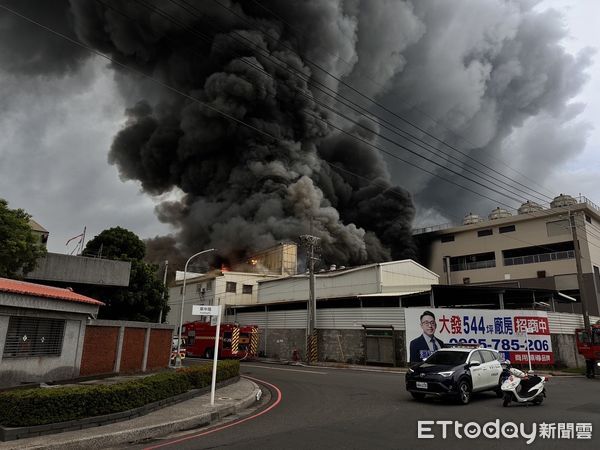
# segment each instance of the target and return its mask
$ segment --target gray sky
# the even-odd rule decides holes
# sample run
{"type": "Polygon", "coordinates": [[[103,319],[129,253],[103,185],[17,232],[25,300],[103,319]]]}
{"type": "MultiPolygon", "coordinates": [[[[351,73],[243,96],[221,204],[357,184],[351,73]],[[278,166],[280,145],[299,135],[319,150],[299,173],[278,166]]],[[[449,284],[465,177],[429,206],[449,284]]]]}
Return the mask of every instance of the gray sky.
{"type": "MultiPolygon", "coordinates": [[[[132,104],[123,98],[123,84],[115,83],[115,74],[100,57],[87,60],[80,69],[68,71],[60,76],[31,76],[23,73],[0,70],[0,197],[6,198],[11,208],[23,208],[50,232],[48,250],[63,253],[71,252],[74,243],[67,247],[65,242],[87,227],[87,237],[91,238],[106,228],[117,226],[128,228],[144,238],[165,234],[171,231],[168,225],[160,223],[154,213],[154,206],[166,198],[142,193],[139,181],[121,181],[116,166],[108,164],[107,157],[114,136],[125,124],[124,110],[132,104]]],[[[583,103],[587,107],[571,122],[562,115],[559,119],[541,114],[528,119],[504,141],[503,156],[512,158],[508,165],[528,174],[547,177],[540,183],[553,193],[583,194],[600,205],[600,186],[597,182],[600,172],[600,63],[596,55],[587,71],[589,80],[573,103],[583,103]],[[585,141],[564,143],[572,148],[583,148],[578,154],[564,155],[563,163],[551,166],[548,174],[536,174],[533,155],[523,152],[523,148],[557,144],[544,141],[548,129],[555,128],[557,120],[575,132],[564,135],[585,141]]],[[[600,14],[600,2],[593,0],[544,0],[536,7],[541,10],[551,6],[564,14],[564,25],[569,29],[569,38],[563,40],[564,47],[573,55],[585,47],[600,47],[594,25],[600,14]]],[[[439,216],[426,210],[417,211],[418,220],[435,220],[439,216]]],[[[7,13],[0,11],[0,32],[3,24],[2,19],[7,13]]],[[[455,213],[458,218],[468,211],[464,211],[455,213]]],[[[489,204],[489,211],[497,205],[489,204]]]]}

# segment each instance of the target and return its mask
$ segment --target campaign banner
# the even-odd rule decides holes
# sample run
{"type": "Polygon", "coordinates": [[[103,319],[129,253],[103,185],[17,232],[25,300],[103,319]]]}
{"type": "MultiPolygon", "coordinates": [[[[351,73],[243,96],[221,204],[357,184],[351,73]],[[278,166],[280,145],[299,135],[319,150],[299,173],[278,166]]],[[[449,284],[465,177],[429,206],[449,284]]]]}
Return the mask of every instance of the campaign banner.
{"type": "Polygon", "coordinates": [[[528,353],[533,364],[553,364],[554,360],[547,313],[543,311],[499,310],[416,308],[406,308],[405,312],[406,346],[408,358],[411,363],[420,362],[434,351],[445,346],[465,344],[475,344],[482,347],[498,350],[505,358],[516,364],[528,362],[528,353]]]}

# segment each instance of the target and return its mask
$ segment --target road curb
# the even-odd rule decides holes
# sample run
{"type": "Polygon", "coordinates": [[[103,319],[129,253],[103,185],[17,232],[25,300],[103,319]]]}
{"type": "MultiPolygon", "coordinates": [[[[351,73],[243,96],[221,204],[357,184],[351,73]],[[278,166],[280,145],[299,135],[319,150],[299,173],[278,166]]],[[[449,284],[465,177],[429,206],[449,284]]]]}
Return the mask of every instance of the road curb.
{"type": "MultiPolygon", "coordinates": [[[[199,414],[182,419],[178,419],[163,423],[127,430],[110,433],[104,433],[79,439],[59,440],[47,445],[28,445],[22,440],[5,442],[10,446],[1,446],[2,450],[7,449],[38,449],[51,450],[100,449],[164,436],[174,432],[188,430],[208,425],[227,416],[240,412],[255,403],[260,387],[252,381],[245,378],[245,380],[253,385],[252,392],[242,399],[232,404],[216,405],[212,411],[199,414]]],[[[52,435],[53,440],[61,435],[52,435]]]]}

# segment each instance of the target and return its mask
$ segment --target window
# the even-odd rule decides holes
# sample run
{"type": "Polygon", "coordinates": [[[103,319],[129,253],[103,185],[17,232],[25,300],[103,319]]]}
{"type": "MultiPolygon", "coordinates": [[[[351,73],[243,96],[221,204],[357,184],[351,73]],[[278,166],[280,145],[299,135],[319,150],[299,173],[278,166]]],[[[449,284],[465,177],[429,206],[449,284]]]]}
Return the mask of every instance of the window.
{"type": "Polygon", "coordinates": [[[230,331],[226,332],[224,332],[223,335],[222,348],[225,349],[231,349],[232,343],[232,332],[230,331]]]}
{"type": "Polygon", "coordinates": [[[483,362],[488,363],[488,362],[492,362],[496,360],[496,358],[494,354],[492,352],[483,350],[479,350],[480,355],[482,356],[483,362]]]}
{"type": "Polygon", "coordinates": [[[12,316],[9,321],[3,355],[4,358],[13,358],[37,356],[61,356],[65,324],[65,320],[29,317],[20,317],[12,316]]]}
{"type": "Polygon", "coordinates": [[[592,224],[592,219],[591,221],[590,215],[589,217],[586,213],[585,216],[586,223],[587,222],[589,223],[592,224]]]}
{"type": "Polygon", "coordinates": [[[499,233],[503,233],[514,232],[516,229],[515,225],[507,225],[509,226],[505,226],[499,227],[499,233]]]}
{"type": "Polygon", "coordinates": [[[548,262],[574,258],[574,250],[573,241],[568,241],[564,242],[546,244],[542,246],[536,246],[516,248],[502,251],[505,266],[548,262]]]}
{"type": "Polygon", "coordinates": [[[594,275],[596,287],[597,292],[600,292],[600,270],[598,266],[593,266],[594,275]]]}
{"type": "Polygon", "coordinates": [[[226,292],[231,293],[236,293],[237,287],[235,282],[226,282],[226,292]]]}
{"type": "Polygon", "coordinates": [[[454,235],[443,235],[445,236],[441,236],[441,241],[442,243],[449,242],[453,242],[455,239],[454,235]]]}
{"type": "Polygon", "coordinates": [[[537,278],[546,278],[546,271],[544,270],[540,270],[542,271],[537,271],[537,278]]]}
{"type": "Polygon", "coordinates": [[[463,284],[470,284],[470,277],[464,277],[463,280],[463,284]]]}
{"type": "Polygon", "coordinates": [[[206,284],[206,290],[208,291],[212,291],[213,287],[213,280],[209,280],[206,284]]]}
{"type": "Polygon", "coordinates": [[[471,355],[470,360],[469,358],[469,363],[472,363],[477,362],[482,363],[482,359],[479,351],[474,351],[471,355]]]}
{"type": "Polygon", "coordinates": [[[489,236],[493,234],[493,233],[492,229],[484,229],[486,230],[481,230],[477,232],[478,237],[480,237],[489,236]]]}
{"type": "Polygon", "coordinates": [[[496,267],[495,254],[494,252],[487,252],[485,253],[475,254],[453,257],[450,258],[450,271],[452,272],[456,271],[480,269],[496,267]]]}
{"type": "Polygon", "coordinates": [[[245,294],[252,294],[253,286],[251,285],[243,285],[242,288],[242,293],[245,294]]]}

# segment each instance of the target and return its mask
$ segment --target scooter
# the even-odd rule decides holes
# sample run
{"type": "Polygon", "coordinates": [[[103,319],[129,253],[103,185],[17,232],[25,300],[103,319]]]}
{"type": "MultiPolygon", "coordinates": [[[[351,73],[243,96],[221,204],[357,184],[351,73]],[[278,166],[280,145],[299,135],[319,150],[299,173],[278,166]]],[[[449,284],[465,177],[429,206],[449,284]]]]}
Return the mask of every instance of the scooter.
{"type": "Polygon", "coordinates": [[[526,377],[524,373],[516,369],[510,369],[510,374],[501,386],[501,390],[504,394],[503,399],[503,407],[507,407],[512,401],[526,404],[531,403],[535,405],[541,405],[546,396],[545,384],[548,378],[537,376],[530,372],[526,377]]]}

